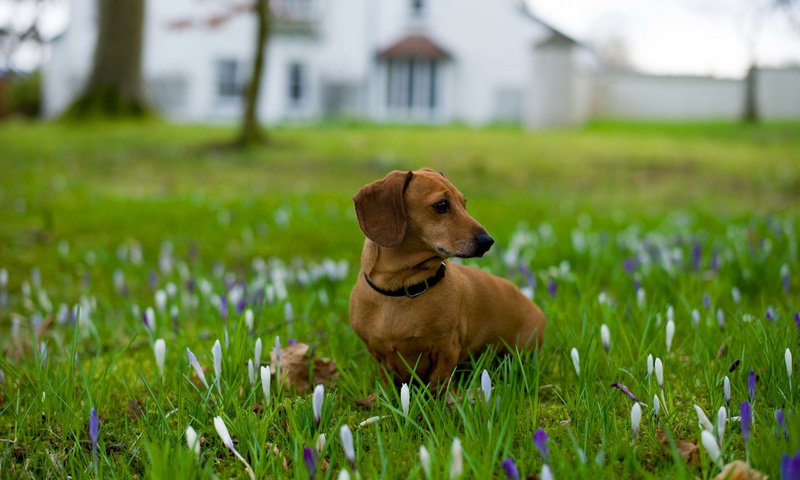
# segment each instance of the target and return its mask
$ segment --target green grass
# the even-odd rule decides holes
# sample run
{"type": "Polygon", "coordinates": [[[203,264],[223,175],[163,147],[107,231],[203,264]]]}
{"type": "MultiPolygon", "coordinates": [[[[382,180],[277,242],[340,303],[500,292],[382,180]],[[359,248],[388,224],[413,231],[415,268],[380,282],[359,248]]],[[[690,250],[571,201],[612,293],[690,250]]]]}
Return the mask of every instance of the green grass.
{"type": "MultiPolygon", "coordinates": [[[[501,461],[510,455],[525,476],[539,473],[543,465],[530,437],[540,427],[550,435],[550,466],[557,478],[713,477],[718,471],[701,445],[699,462],[689,465],[655,437],[660,428],[671,438],[699,442],[695,403],[713,419],[723,402],[722,381],[727,374],[732,384],[732,416],[747,397],[747,373],[758,374],[750,455],[752,466],[778,479],[781,454],[800,448],[797,382],[788,382],[783,350],[800,357],[794,314],[799,310],[800,123],[748,127],[726,124],[628,124],[599,122],[583,130],[529,134],[514,128],[420,127],[329,124],[272,130],[273,147],[236,153],[215,147],[233,136],[229,128],[159,124],[0,124],[0,267],[8,271],[5,306],[0,306],[0,393],[0,471],[3,477],[93,477],[94,471],[88,428],[91,407],[100,415],[98,470],[103,477],[245,477],[244,467],[223,447],[212,422],[219,415],[258,477],[307,478],[302,447],[316,445],[319,432],[327,435],[318,477],[335,478],[347,464],[338,434],[345,423],[354,431],[357,467],[363,478],[416,478],[422,475],[418,452],[423,444],[430,453],[433,476],[447,479],[453,438],[462,440],[466,478],[502,478],[501,461]],[[398,392],[378,382],[378,369],[347,324],[347,301],[363,241],[350,200],[358,188],[394,169],[413,169],[424,165],[444,171],[468,198],[470,211],[498,241],[486,258],[470,261],[526,287],[520,264],[535,272],[535,299],[550,319],[542,350],[506,358],[487,353],[458,369],[453,378],[454,403],[434,396],[424,387],[412,385],[409,417],[402,415],[398,392]],[[246,366],[257,336],[263,339],[265,364],[275,336],[300,340],[336,362],[340,373],[336,386],[327,388],[320,428],[312,417],[310,392],[295,392],[273,382],[271,405],[265,406],[259,382],[251,389],[246,366]],[[228,333],[222,366],[222,393],[195,386],[185,351],[189,346],[214,380],[211,347],[228,333]],[[235,281],[244,281],[256,321],[250,333],[232,304],[224,320],[214,302],[235,281]],[[646,376],[646,355],[662,358],[665,372],[664,403],[659,418],[652,418],[653,396],[660,392],[654,378],[646,376]],[[610,384],[622,382],[646,404],[639,438],[631,445],[630,400],[610,384]],[[178,293],[157,316],[155,331],[145,330],[140,315],[170,283],[178,293]],[[268,303],[251,296],[276,283],[275,271],[286,275],[287,299],[268,303]],[[163,337],[167,344],[166,377],[159,379],[151,344],[163,337]],[[327,259],[348,262],[345,278],[314,274],[327,259]],[[199,459],[187,448],[183,432],[189,424],[203,437],[199,459]],[[674,307],[676,335],[669,353],[664,345],[667,306],[674,307]],[[489,407],[478,390],[484,368],[494,383],[489,407]],[[82,305],[80,322],[61,321],[60,306],[82,305]],[[776,432],[775,409],[787,412],[788,440],[776,432]],[[611,329],[612,349],[606,354],[598,337],[602,322],[611,329]],[[114,285],[115,272],[124,277],[128,295],[119,294],[114,285]],[[569,353],[574,346],[579,352],[581,373],[577,377],[569,353]],[[377,393],[376,404],[363,408],[354,401],[377,393]],[[791,290],[784,292],[781,268],[787,265],[791,290]],[[778,313],[775,323],[764,319],[769,305],[778,313]],[[645,304],[638,304],[634,282],[645,292],[645,304]],[[623,264],[634,257],[640,261],[629,274],[623,264]],[[286,301],[292,305],[293,321],[285,322],[286,301]],[[359,428],[358,424],[372,415],[382,419],[359,428]],[[179,309],[175,324],[168,313],[173,304],[179,309]],[[742,359],[738,370],[727,373],[734,359],[742,359]],[[718,326],[716,310],[724,312],[724,328],[718,326]],[[737,304],[730,291],[736,286],[742,297],[737,304]],[[693,265],[693,249],[699,249],[698,268],[693,265]]],[[[724,461],[746,458],[739,424],[730,422],[723,441],[724,461]]]]}

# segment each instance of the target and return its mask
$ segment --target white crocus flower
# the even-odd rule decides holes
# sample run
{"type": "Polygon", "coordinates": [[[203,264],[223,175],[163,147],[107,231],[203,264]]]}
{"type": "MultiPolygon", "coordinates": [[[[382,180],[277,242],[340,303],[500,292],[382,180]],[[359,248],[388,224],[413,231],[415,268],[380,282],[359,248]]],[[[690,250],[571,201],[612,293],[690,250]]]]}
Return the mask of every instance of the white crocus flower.
{"type": "Polygon", "coordinates": [[[580,376],[580,368],[579,353],[577,349],[573,347],[571,350],[571,356],[573,365],[577,376],[580,376]]]}
{"type": "Polygon", "coordinates": [[[659,388],[663,390],[663,366],[662,362],[660,358],[656,358],[654,364],[655,370],[655,374],[659,388]]]}
{"type": "Polygon", "coordinates": [[[648,354],[646,363],[647,369],[647,376],[650,377],[652,376],[654,367],[654,360],[652,354],[648,354]]]}
{"type": "Polygon", "coordinates": [[[430,478],[431,474],[430,467],[430,456],[428,450],[424,446],[420,446],[419,453],[420,462],[421,466],[426,478],[430,478]]]}
{"type": "Polygon", "coordinates": [[[785,353],[785,363],[787,374],[790,380],[791,380],[792,374],[792,356],[791,352],[789,348],[786,348],[785,353]]]}
{"type": "Polygon", "coordinates": [[[253,480],[255,480],[255,476],[249,464],[239,453],[235,448],[232,439],[224,422],[221,417],[217,416],[214,419],[214,426],[223,443],[237,458],[244,465],[249,477],[253,480]]]}
{"type": "Polygon", "coordinates": [[[162,379],[164,378],[164,367],[166,351],[166,347],[165,340],[159,337],[154,343],[154,354],[159,374],[162,379]]]}
{"type": "Polygon", "coordinates": [[[263,346],[262,345],[262,340],[259,338],[257,338],[255,343],[254,352],[254,363],[256,368],[260,367],[263,346]]]}
{"type": "Polygon", "coordinates": [[[317,453],[321,454],[323,450],[326,443],[326,437],[325,433],[320,433],[318,436],[316,444],[316,449],[317,453]]]}
{"type": "Polygon", "coordinates": [[[675,324],[673,320],[669,319],[666,325],[666,344],[667,352],[669,352],[671,348],[672,343],[675,331],[675,324]]]}
{"type": "Polygon", "coordinates": [[[195,430],[191,426],[187,426],[185,434],[187,442],[188,448],[194,452],[195,456],[199,458],[200,452],[200,444],[198,436],[195,430]]]}
{"type": "Polygon", "coordinates": [[[660,402],[657,395],[654,395],[653,402],[653,414],[656,418],[658,416],[660,409],[660,402]]]}
{"type": "Polygon", "coordinates": [[[165,291],[160,289],[155,292],[155,301],[156,307],[159,312],[164,313],[166,310],[167,299],[167,295],[165,291]]]}
{"type": "Polygon", "coordinates": [[[260,373],[262,388],[264,394],[265,400],[265,405],[269,407],[271,400],[270,395],[271,375],[270,366],[268,365],[260,368],[260,373]]]}
{"type": "Polygon", "coordinates": [[[349,473],[346,469],[342,469],[341,471],[340,469],[338,476],[337,475],[337,480],[350,480],[351,478],[349,473]]]}
{"type": "Polygon", "coordinates": [[[449,479],[455,479],[461,477],[463,473],[463,452],[460,440],[456,437],[454,437],[451,447],[451,457],[449,479]]]}
{"type": "Polygon", "coordinates": [[[187,346],[187,355],[189,359],[190,364],[198,378],[199,378],[207,390],[209,387],[204,372],[196,357],[191,350],[187,346]]]}
{"type": "Polygon", "coordinates": [[[712,433],[707,430],[703,430],[701,433],[701,441],[709,456],[712,461],[722,468],[721,452],[716,440],[712,433]]]}
{"type": "Polygon", "coordinates": [[[487,407],[488,407],[492,389],[492,385],[490,377],[488,371],[484,369],[481,375],[481,389],[484,395],[487,407]]]}
{"type": "Polygon", "coordinates": [[[400,396],[401,408],[404,416],[408,417],[409,410],[410,404],[410,393],[408,385],[405,383],[403,383],[400,392],[400,396]]]}
{"type": "Polygon", "coordinates": [[[633,435],[633,441],[635,441],[638,434],[642,415],[642,411],[639,402],[635,402],[631,409],[631,423],[633,435]]]}
{"type": "Polygon", "coordinates": [[[312,398],[312,407],[313,413],[317,426],[319,426],[321,419],[322,407],[324,399],[324,387],[321,383],[315,386],[312,398]]]}
{"type": "Polygon", "coordinates": [[[352,467],[355,468],[355,454],[353,438],[352,433],[348,425],[343,425],[340,429],[340,438],[346,458],[352,467]]]}
{"type": "Polygon", "coordinates": [[[718,410],[717,421],[717,433],[719,444],[722,445],[727,421],[727,409],[723,406],[718,410]]]}
{"type": "Polygon", "coordinates": [[[723,386],[724,398],[727,406],[730,407],[731,393],[731,385],[728,376],[725,376],[723,380],[723,386]]]}
{"type": "Polygon", "coordinates": [[[249,308],[245,310],[244,315],[244,321],[246,325],[247,331],[250,332],[253,330],[254,322],[254,315],[251,309],[250,310],[249,308]]]}
{"type": "Polygon", "coordinates": [[[252,359],[248,359],[247,363],[248,373],[248,377],[250,382],[251,388],[254,387],[255,383],[255,369],[254,364],[252,359]]]}
{"type": "Polygon", "coordinates": [[[553,475],[551,470],[549,466],[545,463],[544,465],[543,463],[542,469],[540,475],[540,480],[553,480],[553,475]]]}
{"type": "Polygon", "coordinates": [[[606,324],[602,324],[600,329],[601,339],[602,344],[604,348],[607,353],[609,352],[611,347],[610,330],[606,324]]]}
{"type": "Polygon", "coordinates": [[[695,404],[694,407],[698,418],[699,426],[705,430],[712,433],[714,429],[712,424],[703,410],[700,406],[695,404]]]}
{"type": "Polygon", "coordinates": [[[213,364],[215,375],[215,384],[219,394],[221,395],[221,384],[222,362],[222,350],[221,345],[219,340],[216,340],[214,345],[212,349],[213,359],[213,364]]]}

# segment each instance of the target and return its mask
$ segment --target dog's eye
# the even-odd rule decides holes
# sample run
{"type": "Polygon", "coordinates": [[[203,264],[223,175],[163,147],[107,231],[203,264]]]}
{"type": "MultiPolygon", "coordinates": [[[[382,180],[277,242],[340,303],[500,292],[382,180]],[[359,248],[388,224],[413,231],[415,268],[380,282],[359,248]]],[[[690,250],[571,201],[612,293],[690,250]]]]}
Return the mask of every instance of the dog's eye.
{"type": "Polygon", "coordinates": [[[448,201],[449,200],[441,200],[432,205],[434,209],[435,209],[437,213],[444,214],[449,212],[450,210],[450,205],[448,201]]]}

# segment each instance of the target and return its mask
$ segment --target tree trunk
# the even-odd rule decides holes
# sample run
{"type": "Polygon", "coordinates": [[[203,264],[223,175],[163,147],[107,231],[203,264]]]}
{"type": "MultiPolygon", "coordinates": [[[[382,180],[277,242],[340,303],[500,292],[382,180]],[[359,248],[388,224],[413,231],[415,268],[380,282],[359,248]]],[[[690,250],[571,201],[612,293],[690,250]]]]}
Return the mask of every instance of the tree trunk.
{"type": "Polygon", "coordinates": [[[748,70],[745,80],[745,103],[742,115],[742,121],[749,123],[756,123],[759,121],[759,117],[757,97],[757,66],[753,63],[748,70]]]}
{"type": "Polygon", "coordinates": [[[266,50],[270,27],[270,18],[268,0],[256,0],[254,7],[257,18],[257,33],[254,53],[252,74],[245,92],[245,107],[239,137],[237,143],[243,145],[263,144],[267,138],[259,125],[257,115],[258,101],[260,94],[265,62],[266,50]]]}
{"type": "Polygon", "coordinates": [[[142,58],[145,8],[145,0],[96,0],[98,15],[98,32],[92,71],[83,92],[74,102],[66,115],[83,118],[90,117],[120,117],[143,116],[147,111],[143,95],[141,62],[142,58]]]}

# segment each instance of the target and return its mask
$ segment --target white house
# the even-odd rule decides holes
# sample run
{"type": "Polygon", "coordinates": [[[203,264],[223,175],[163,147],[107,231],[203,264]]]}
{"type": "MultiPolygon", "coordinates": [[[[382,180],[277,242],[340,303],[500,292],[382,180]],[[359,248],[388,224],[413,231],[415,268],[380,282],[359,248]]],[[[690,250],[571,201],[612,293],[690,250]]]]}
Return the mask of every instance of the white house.
{"type": "MultiPolygon", "coordinates": [[[[525,121],[536,126],[580,123],[588,113],[585,84],[573,78],[576,72],[597,63],[579,44],[531,15],[519,0],[271,0],[275,23],[268,45],[267,64],[259,110],[260,118],[271,123],[312,120],[330,116],[363,118],[381,122],[412,122],[437,123],[458,121],[473,124],[525,121]]],[[[230,122],[237,118],[242,107],[240,92],[249,72],[256,26],[249,2],[230,0],[147,0],[143,68],[148,99],[169,119],[190,122],[230,122]]],[[[94,0],[73,0],[70,27],[54,44],[43,74],[45,115],[51,117],[61,113],[81,88],[90,68],[96,33],[94,0]]]]}

